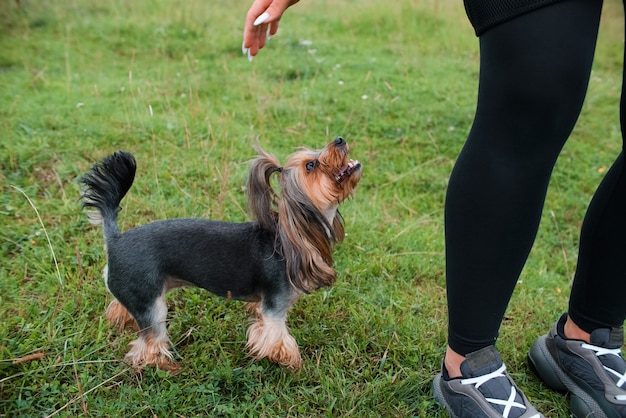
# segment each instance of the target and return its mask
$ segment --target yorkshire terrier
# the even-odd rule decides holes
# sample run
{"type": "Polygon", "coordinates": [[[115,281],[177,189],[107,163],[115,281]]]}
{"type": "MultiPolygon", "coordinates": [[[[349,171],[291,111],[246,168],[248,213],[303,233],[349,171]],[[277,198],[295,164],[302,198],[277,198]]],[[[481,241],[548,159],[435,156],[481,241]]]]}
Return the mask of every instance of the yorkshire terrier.
{"type": "Polygon", "coordinates": [[[253,321],[247,331],[247,348],[254,359],[265,358],[293,369],[300,369],[302,361],[297,342],[289,332],[286,321],[288,311],[300,296],[320,288],[332,286],[336,279],[333,263],[332,246],[344,238],[343,220],[338,210],[338,205],[352,195],[363,171],[359,161],[348,159],[349,147],[344,138],[338,137],[320,150],[303,149],[291,155],[286,165],[281,166],[275,157],[257,147],[258,156],[252,160],[246,187],[249,207],[253,221],[240,223],[203,219],[176,219],[162,220],[140,226],[122,233],[117,224],[120,202],[132,185],[136,170],[136,161],[130,153],[119,151],[105,158],[80,179],[84,187],[82,198],[83,207],[89,208],[90,222],[103,226],[107,263],[104,273],[106,287],[115,298],[108,307],[106,317],[111,324],[121,329],[129,325],[138,330],[138,338],[130,344],[126,359],[136,370],[148,365],[174,371],[179,367],[173,360],[166,324],[167,315],[166,292],[176,287],[194,285],[226,298],[244,301],[253,321]],[[277,192],[270,181],[275,172],[279,178],[277,192]]]}

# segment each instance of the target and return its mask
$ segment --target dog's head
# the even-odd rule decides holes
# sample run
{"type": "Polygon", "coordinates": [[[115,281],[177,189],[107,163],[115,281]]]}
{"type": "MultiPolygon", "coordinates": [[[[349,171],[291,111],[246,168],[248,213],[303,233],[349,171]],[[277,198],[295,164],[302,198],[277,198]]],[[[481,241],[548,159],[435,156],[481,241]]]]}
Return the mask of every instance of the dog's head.
{"type": "Polygon", "coordinates": [[[362,167],[358,161],[348,159],[349,149],[348,144],[342,137],[338,137],[320,150],[314,150],[304,149],[292,154],[283,169],[283,191],[293,191],[295,195],[302,192],[317,209],[321,213],[325,215],[330,222],[334,218],[338,205],[352,195],[357,184],[361,177],[362,167]]]}
{"type": "Polygon", "coordinates": [[[275,158],[258,148],[259,155],[253,162],[247,186],[250,207],[252,214],[263,228],[277,231],[282,253],[287,261],[287,269],[290,280],[295,287],[305,292],[332,285],[337,277],[332,267],[332,245],[343,240],[345,234],[342,219],[337,206],[353,194],[362,173],[362,166],[359,162],[348,158],[349,146],[343,138],[338,137],[320,150],[302,149],[291,155],[284,167],[280,166],[275,158]],[[270,184],[270,176],[276,172],[280,173],[280,190],[277,194],[270,184]]]}

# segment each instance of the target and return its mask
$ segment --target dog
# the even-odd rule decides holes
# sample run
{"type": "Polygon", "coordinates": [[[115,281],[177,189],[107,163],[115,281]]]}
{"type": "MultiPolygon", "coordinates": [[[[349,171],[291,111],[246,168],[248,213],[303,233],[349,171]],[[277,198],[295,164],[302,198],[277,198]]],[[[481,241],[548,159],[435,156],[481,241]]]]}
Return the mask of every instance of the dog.
{"type": "Polygon", "coordinates": [[[182,286],[198,286],[224,298],[244,301],[253,321],[246,332],[249,355],[255,359],[267,358],[271,361],[293,369],[300,369],[302,361],[297,342],[289,332],[286,322],[289,309],[302,295],[335,284],[336,272],[333,268],[332,246],[344,239],[344,225],[338,206],[353,194],[362,174],[362,163],[348,158],[349,145],[342,137],[338,137],[319,150],[301,149],[292,154],[284,166],[257,145],[258,156],[252,160],[246,186],[251,221],[240,223],[194,218],[161,220],[139,226],[122,233],[117,224],[120,202],[133,184],[137,163],[131,153],[118,151],[95,164],[80,180],[83,186],[82,205],[89,213],[91,224],[102,225],[107,259],[104,276],[107,289],[114,297],[106,312],[106,317],[111,325],[121,330],[128,326],[134,327],[138,334],[125,358],[134,369],[139,370],[148,365],[175,372],[180,366],[174,362],[166,325],[167,314],[166,291],[182,286]],[[278,175],[278,184],[275,188],[271,183],[273,174],[278,175]]]}

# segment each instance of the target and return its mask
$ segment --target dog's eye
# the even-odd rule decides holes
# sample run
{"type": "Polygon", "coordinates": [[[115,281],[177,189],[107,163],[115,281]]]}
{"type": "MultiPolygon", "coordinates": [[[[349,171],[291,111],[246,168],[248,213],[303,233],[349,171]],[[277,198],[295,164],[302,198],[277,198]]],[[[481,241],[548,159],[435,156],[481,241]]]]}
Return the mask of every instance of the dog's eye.
{"type": "Polygon", "coordinates": [[[317,164],[317,161],[315,160],[311,160],[313,161],[308,161],[306,164],[306,168],[307,172],[311,172],[312,171],[316,168],[317,164]]]}

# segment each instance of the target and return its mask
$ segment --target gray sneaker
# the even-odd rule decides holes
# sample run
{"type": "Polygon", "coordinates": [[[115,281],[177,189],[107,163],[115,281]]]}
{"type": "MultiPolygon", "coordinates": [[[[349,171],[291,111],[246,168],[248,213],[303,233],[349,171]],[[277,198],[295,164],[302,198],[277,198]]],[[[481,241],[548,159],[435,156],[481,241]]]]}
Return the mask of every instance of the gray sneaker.
{"type": "Polygon", "coordinates": [[[532,346],[528,356],[531,366],[548,387],[560,391],[569,391],[571,395],[570,402],[570,410],[574,417],[617,418],[626,418],[626,362],[620,353],[624,340],[624,328],[598,329],[591,333],[590,344],[580,340],[573,340],[564,338],[564,325],[568,314],[564,314],[554,326],[548,335],[541,336],[532,346]]]}
{"type": "Polygon", "coordinates": [[[489,346],[468,355],[461,365],[462,378],[449,379],[438,373],[433,382],[433,394],[438,401],[447,411],[452,418],[544,418],[541,414],[536,410],[506,372],[506,369],[499,354],[493,346],[489,346]]]}

